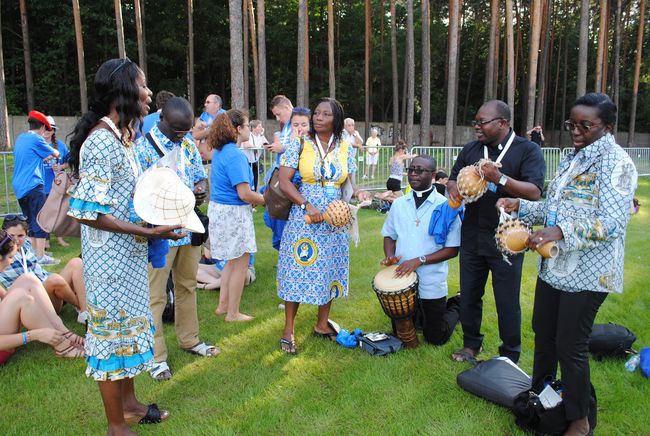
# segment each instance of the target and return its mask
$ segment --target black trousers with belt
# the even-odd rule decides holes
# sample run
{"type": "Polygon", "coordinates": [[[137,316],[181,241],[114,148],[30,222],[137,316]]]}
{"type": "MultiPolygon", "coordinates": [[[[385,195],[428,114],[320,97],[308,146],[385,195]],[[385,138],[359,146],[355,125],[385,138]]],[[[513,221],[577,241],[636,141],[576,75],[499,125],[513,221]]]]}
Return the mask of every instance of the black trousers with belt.
{"type": "Polygon", "coordinates": [[[464,336],[464,347],[479,350],[483,341],[483,337],[481,333],[482,313],[483,306],[482,301],[489,272],[492,272],[492,283],[498,319],[499,335],[502,343],[499,347],[499,354],[508,358],[517,363],[519,358],[521,349],[521,320],[520,297],[521,274],[523,262],[523,254],[510,257],[512,265],[508,265],[502,257],[482,256],[460,248],[460,278],[461,300],[460,318],[464,336]]]}
{"type": "Polygon", "coordinates": [[[598,309],[607,297],[607,293],[590,291],[574,292],[562,291],[554,288],[539,278],[536,286],[532,325],[535,336],[535,346],[533,370],[533,387],[537,389],[543,388],[544,379],[549,376],[555,379],[559,361],[563,388],[563,399],[567,419],[571,421],[583,418],[589,414],[590,378],[588,343],[598,309]]]}
{"type": "Polygon", "coordinates": [[[441,345],[448,342],[452,334],[459,319],[460,307],[458,297],[449,298],[443,297],[436,299],[418,299],[414,322],[417,328],[422,328],[423,335],[426,342],[433,345],[441,345]]]}

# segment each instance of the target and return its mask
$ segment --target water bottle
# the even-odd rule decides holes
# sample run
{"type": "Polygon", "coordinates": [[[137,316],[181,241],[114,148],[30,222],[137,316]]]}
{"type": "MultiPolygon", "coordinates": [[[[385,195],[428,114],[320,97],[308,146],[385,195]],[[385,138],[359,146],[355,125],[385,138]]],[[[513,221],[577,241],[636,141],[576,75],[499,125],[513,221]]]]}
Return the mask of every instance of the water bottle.
{"type": "Polygon", "coordinates": [[[634,372],[637,368],[640,362],[640,355],[638,354],[634,354],[626,361],[625,365],[625,369],[629,372],[634,372]]]}

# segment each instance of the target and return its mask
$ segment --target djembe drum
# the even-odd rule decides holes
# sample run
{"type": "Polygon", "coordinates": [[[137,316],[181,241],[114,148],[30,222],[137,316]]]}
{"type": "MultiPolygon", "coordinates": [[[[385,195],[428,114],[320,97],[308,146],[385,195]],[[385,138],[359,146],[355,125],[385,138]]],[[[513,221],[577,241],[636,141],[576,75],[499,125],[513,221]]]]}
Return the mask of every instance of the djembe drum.
{"type": "Polygon", "coordinates": [[[377,273],[373,280],[372,286],[383,309],[386,315],[391,318],[394,323],[394,332],[400,340],[402,340],[407,348],[414,348],[418,346],[418,340],[415,327],[412,318],[415,311],[415,302],[418,285],[418,279],[417,274],[413,272],[405,276],[399,277],[395,277],[395,271],[399,265],[393,265],[383,269],[377,273]]]}

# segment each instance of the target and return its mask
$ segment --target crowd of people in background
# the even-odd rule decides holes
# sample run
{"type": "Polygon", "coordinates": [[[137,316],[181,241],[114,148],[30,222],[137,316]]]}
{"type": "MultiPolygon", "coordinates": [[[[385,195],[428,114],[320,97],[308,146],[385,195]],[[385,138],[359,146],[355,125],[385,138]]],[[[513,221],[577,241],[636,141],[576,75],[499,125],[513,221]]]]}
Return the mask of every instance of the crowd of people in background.
{"type": "MultiPolygon", "coordinates": [[[[281,129],[266,137],[264,124],[241,109],[226,110],[219,95],[209,94],[197,121],[189,101],[163,90],[156,94],[156,112],[148,114],[152,96],[142,70],[129,59],[112,59],[103,64],[96,73],[91,109],[77,122],[68,147],[56,135],[56,120],[36,110],[28,114],[29,129],[15,140],[13,188],[23,214],[5,216],[0,235],[0,364],[6,361],[17,348],[34,340],[50,345],[58,356],[87,359],[86,375],[98,382],[110,432],[127,433],[129,424],[164,421],[170,414],[155,404],[144,405],[136,397],[133,376],[146,371],[156,380],[172,379],[162,318],[167,301],[167,280],[173,280],[176,338],[181,349],[202,357],[218,356],[220,348],[200,339],[196,289],[221,289],[214,313],[229,322],[251,322],[255,316],[239,311],[245,285],[255,280],[254,257],[258,246],[253,219],[255,208],[266,203],[262,192],[276,170],[280,189],[292,203],[287,221],[271,217],[265,210],[264,222],[273,232],[271,244],[278,250],[277,295],[284,302],[285,320],[278,346],[283,353],[296,354],[295,321],[301,303],[318,306],[313,336],[334,341],[340,328],[331,318],[332,302],[349,294],[349,237],[325,221],[324,208],[335,200],[371,200],[353,181],[358,163],[365,162],[363,179],[375,179],[381,144],[378,130],[373,128],[365,142],[337,99],[321,98],[310,108],[294,107],[289,97],[276,95],[269,106],[281,129]],[[138,178],[164,160],[192,193],[197,207],[207,201],[206,240],[175,225],[146,226],[135,212],[134,195],[138,178]],[[57,275],[42,268],[59,263],[47,251],[49,235],[39,227],[37,218],[57,173],[70,170],[79,179],[71,191],[69,215],[81,222],[82,256],[71,259],[57,275]],[[75,307],[78,322],[88,325],[85,339],[71,333],[58,316],[65,303],[75,307]],[[162,268],[149,261],[152,240],[167,240],[162,268]],[[260,159],[263,153],[276,153],[271,166],[264,168],[260,159]]],[[[382,230],[385,266],[397,264],[398,276],[418,272],[426,342],[437,345],[447,342],[460,320],[464,345],[450,356],[456,361],[472,361],[482,350],[483,297],[489,272],[492,278],[501,344],[498,354],[518,363],[521,351],[520,289],[523,254],[504,259],[495,246],[494,235],[498,222],[497,205],[543,227],[532,234],[526,244],[532,249],[546,241],[563,241],[559,258],[540,262],[533,319],[535,335],[534,384],[561,368],[571,434],[587,434],[589,370],[585,345],[596,314],[609,292],[622,292],[623,244],[636,178],[634,166],[612,136],[617,109],[605,94],[588,94],[575,102],[566,125],[576,149],[564,159],[542,202],[546,166],[537,141],[545,141],[540,126],[528,132],[532,140],[517,136],[511,126],[510,108],[496,99],[481,105],[473,123],[477,140],[465,145],[448,175],[430,156],[409,154],[410,145],[398,140],[387,163],[390,175],[378,199],[391,205],[382,230]],[[462,201],[457,181],[460,170],[482,159],[498,163],[483,170],[489,189],[477,202],[464,204],[464,213],[449,213],[446,200],[462,201]],[[459,255],[461,294],[448,298],[448,261],[459,255]],[[408,183],[406,195],[402,183],[406,174],[408,183]]]]}

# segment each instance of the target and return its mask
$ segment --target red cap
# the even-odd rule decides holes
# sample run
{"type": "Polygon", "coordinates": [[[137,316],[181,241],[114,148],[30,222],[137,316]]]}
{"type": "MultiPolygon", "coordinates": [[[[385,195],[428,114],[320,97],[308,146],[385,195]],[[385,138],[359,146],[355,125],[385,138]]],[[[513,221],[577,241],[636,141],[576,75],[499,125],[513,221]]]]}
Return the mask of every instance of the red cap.
{"type": "Polygon", "coordinates": [[[52,127],[49,121],[45,115],[39,111],[33,110],[28,113],[28,117],[36,120],[44,124],[47,130],[50,131],[52,130],[52,127]]]}

